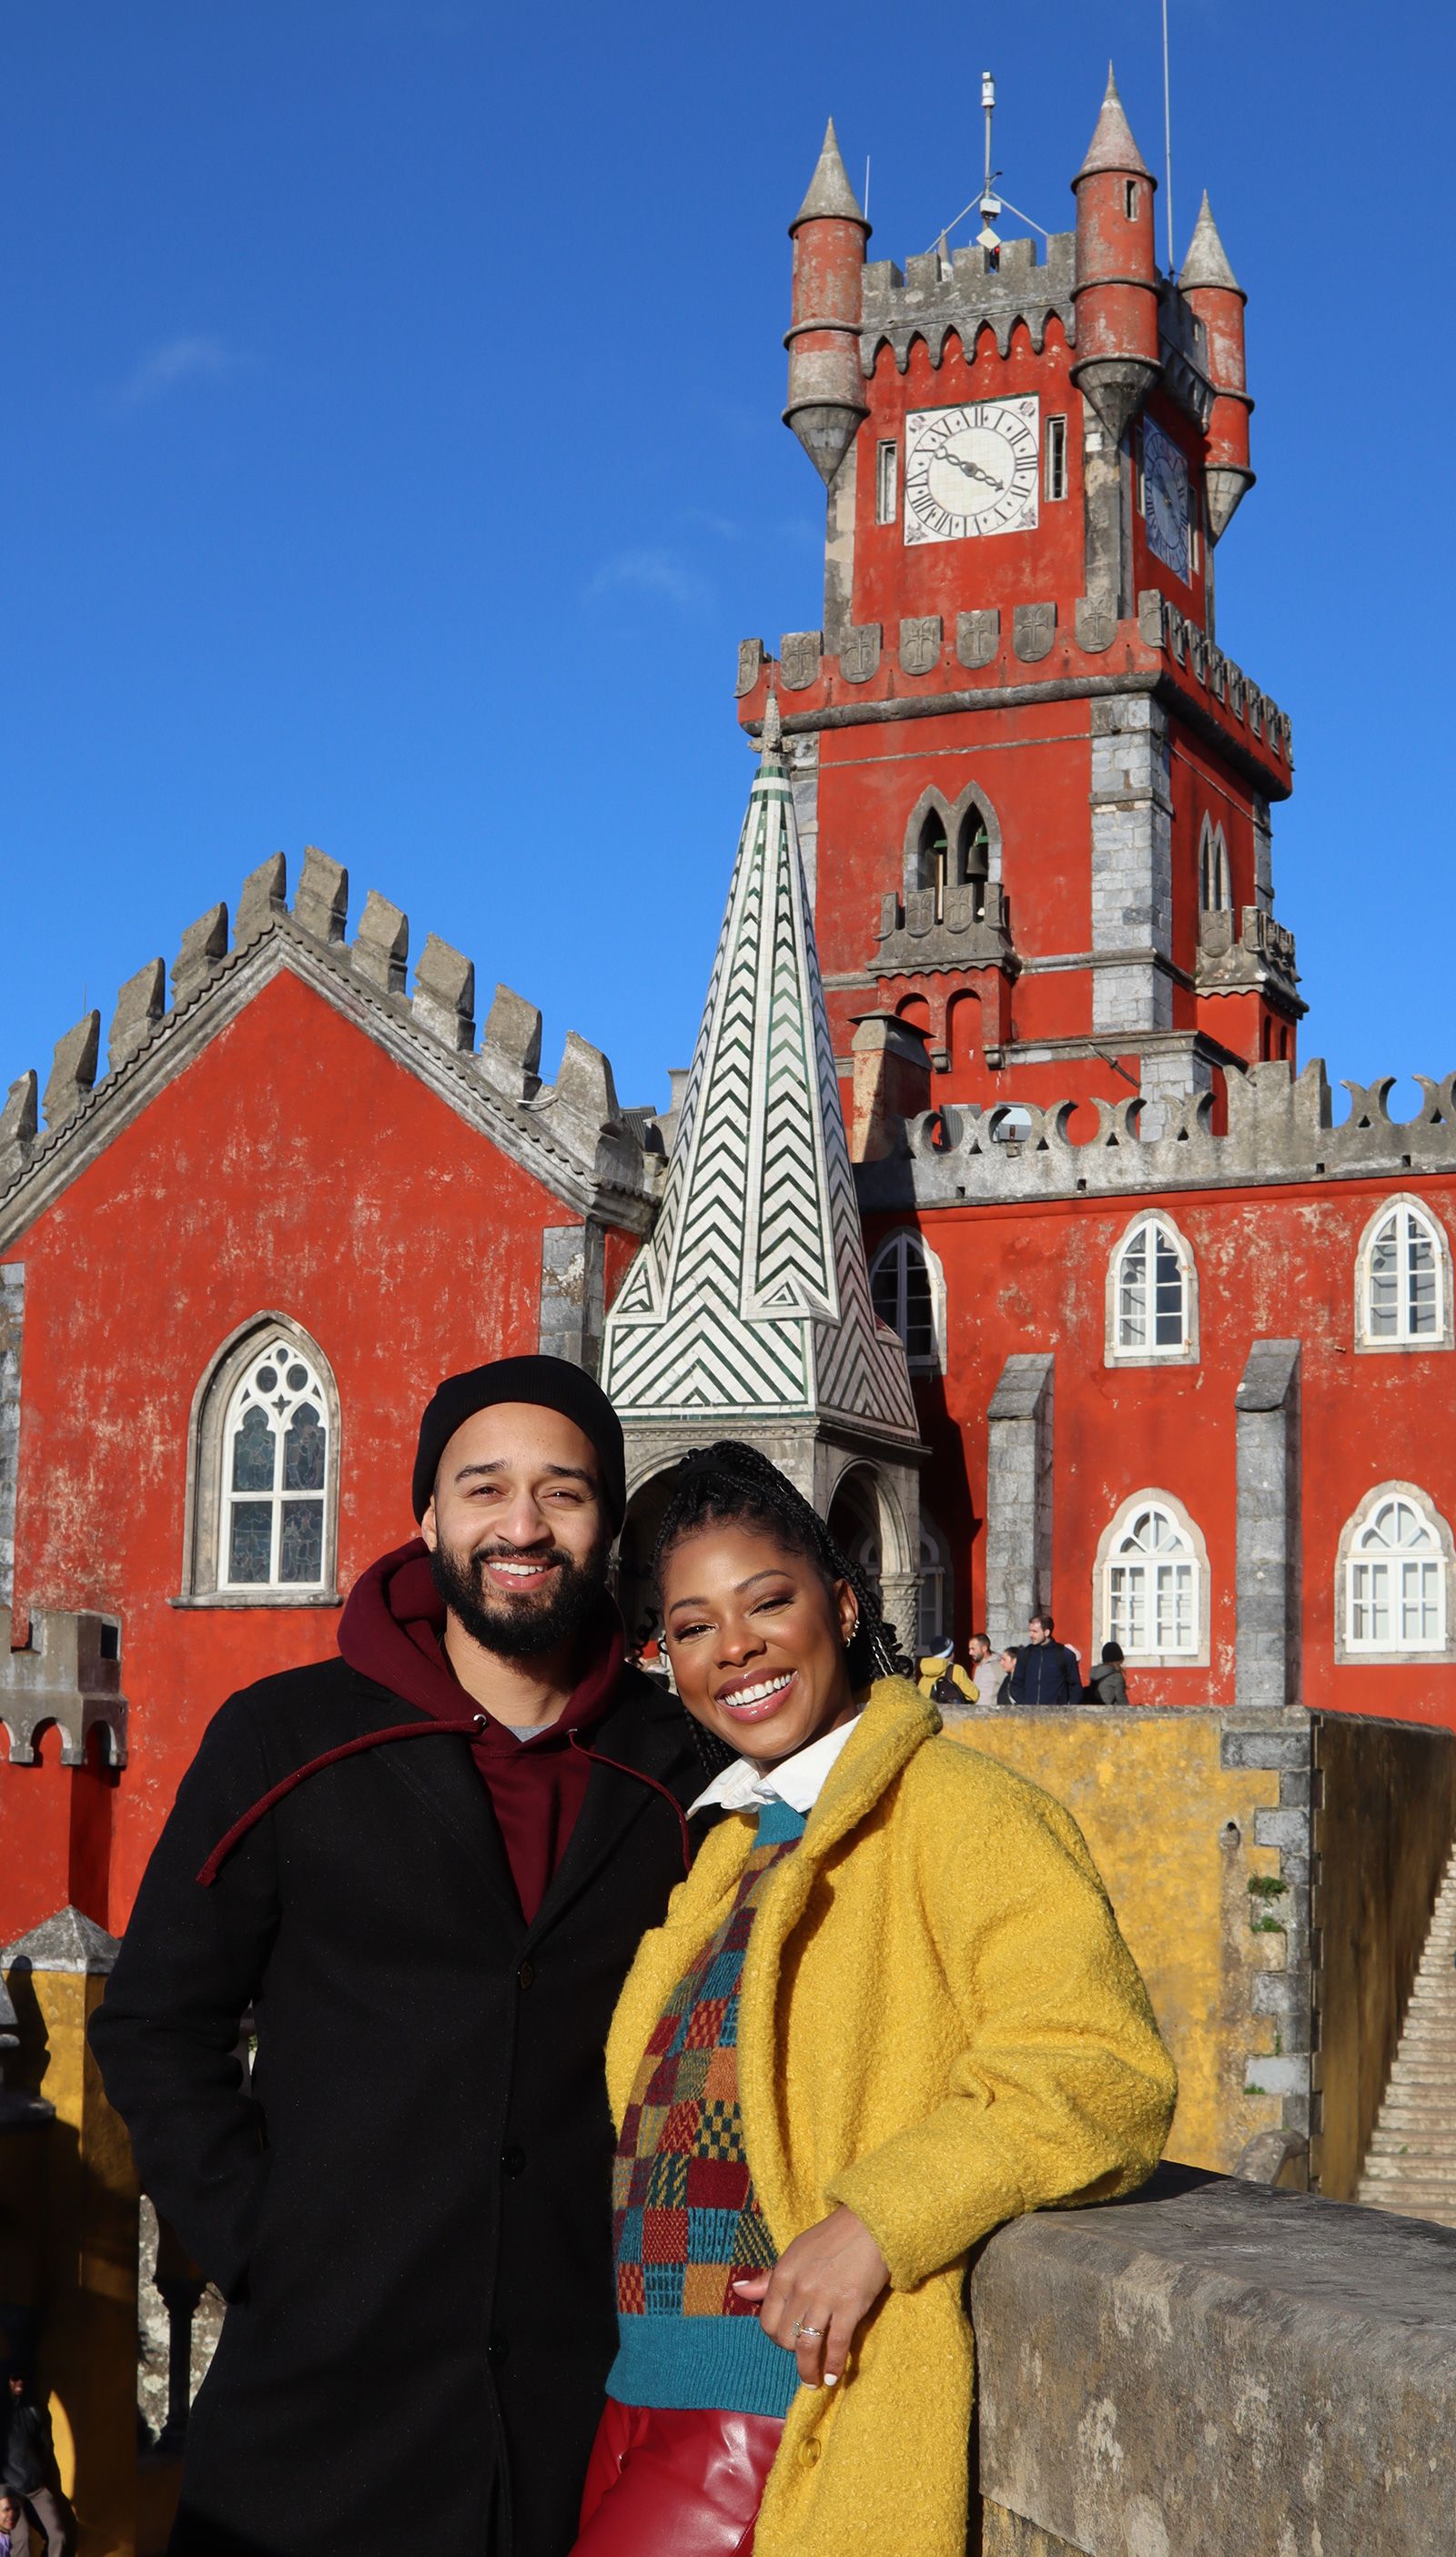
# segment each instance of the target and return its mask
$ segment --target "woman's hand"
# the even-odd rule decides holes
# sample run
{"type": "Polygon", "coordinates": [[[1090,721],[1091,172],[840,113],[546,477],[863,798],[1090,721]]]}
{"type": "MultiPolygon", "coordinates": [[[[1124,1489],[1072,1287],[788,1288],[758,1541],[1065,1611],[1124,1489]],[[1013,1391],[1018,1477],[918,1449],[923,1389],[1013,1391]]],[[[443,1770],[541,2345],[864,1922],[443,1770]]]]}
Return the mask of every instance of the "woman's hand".
{"type": "Polygon", "coordinates": [[[844,2205],[790,2243],[771,2272],[735,2280],[731,2287],[742,2301],[758,2301],[760,2325],[772,2341],[795,2353],[801,2381],[808,2386],[835,2385],[844,2370],[856,2332],[888,2285],[888,2268],[873,2236],[853,2211],[844,2205]]]}

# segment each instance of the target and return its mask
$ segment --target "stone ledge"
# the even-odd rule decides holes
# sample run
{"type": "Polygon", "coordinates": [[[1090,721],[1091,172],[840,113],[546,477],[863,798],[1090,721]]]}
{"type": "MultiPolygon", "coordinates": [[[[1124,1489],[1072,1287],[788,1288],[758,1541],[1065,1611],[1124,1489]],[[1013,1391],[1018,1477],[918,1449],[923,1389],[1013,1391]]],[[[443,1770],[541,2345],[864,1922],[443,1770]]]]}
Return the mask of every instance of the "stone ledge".
{"type": "MultiPolygon", "coordinates": [[[[970,2285],[981,2374],[980,2475],[989,2506],[1091,2557],[1315,2557],[1315,2551],[1427,2557],[1450,2542],[1451,2408],[1456,2387],[1456,2231],[1309,2196],[1213,2178],[1169,2164],[1131,2201],[1069,2214],[1037,2214],[1000,2230],[980,2253],[970,2285]]],[[[1003,2533],[992,2546],[1036,2548],[1042,2541],[1003,2533]]]]}

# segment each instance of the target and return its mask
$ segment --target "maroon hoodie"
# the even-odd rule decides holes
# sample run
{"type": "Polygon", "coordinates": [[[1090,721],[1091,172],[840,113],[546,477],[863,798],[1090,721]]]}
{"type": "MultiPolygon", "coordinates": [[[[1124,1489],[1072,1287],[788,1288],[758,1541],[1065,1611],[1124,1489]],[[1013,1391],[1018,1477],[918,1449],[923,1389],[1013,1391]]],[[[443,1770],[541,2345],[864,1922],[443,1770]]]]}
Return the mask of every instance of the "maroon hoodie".
{"type": "MultiPolygon", "coordinates": [[[[586,1747],[572,1745],[572,1733],[585,1734],[610,1702],[624,1664],[624,1633],[615,1607],[603,1592],[601,1612],[583,1637],[580,1680],[558,1720],[526,1742],[492,1718],[469,1747],[489,1795],[524,1917],[532,1922],[569,1841],[590,1781],[591,1759],[586,1747]]],[[[357,1582],[339,1619],[338,1650],[351,1668],[439,1720],[457,1721],[472,1712],[473,1703],[455,1676],[442,1642],[447,1617],[423,1540],[413,1539],[372,1565],[357,1582]]]]}

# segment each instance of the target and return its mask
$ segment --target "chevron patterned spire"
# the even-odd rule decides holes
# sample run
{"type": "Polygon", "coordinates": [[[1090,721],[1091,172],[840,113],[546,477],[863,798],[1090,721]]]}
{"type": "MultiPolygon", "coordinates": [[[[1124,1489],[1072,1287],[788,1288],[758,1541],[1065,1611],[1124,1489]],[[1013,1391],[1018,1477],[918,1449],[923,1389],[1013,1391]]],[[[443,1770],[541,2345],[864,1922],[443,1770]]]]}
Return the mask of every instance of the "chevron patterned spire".
{"type": "Polygon", "coordinates": [[[726,1428],[735,1418],[836,1417],[914,1439],[918,1433],[902,1344],[874,1318],[790,789],[774,719],[766,720],[760,770],[753,784],[658,1220],[616,1298],[605,1329],[600,1380],[625,1421],[709,1416],[726,1428]]]}

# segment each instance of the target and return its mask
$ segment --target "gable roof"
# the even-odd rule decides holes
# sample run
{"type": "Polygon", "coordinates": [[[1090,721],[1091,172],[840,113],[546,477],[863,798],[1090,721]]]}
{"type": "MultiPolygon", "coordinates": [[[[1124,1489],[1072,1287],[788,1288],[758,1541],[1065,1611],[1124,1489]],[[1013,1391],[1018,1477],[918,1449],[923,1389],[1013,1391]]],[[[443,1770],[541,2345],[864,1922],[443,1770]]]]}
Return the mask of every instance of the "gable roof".
{"type": "Polygon", "coordinates": [[[417,963],[413,993],[407,993],[409,925],[405,913],[371,890],[352,941],[347,941],[347,873],[316,848],[308,849],[292,910],[286,905],[286,857],[277,853],[244,881],[229,947],[227,906],[215,905],[186,932],[172,975],[173,1005],[165,1009],[165,970],[157,958],[124,985],[109,1030],[107,1072],[97,1080],[100,1014],[90,1011],[59,1042],[44,1094],[45,1131],[39,1129],[38,1078],[33,1071],[12,1084],[0,1122],[0,1250],[26,1229],[280,971],[291,971],[512,1160],[580,1213],[642,1232],[650,1222],[662,1164],[653,1126],[619,1109],[608,1059],[571,1032],[554,1086],[539,1078],[541,1015],[508,988],[498,985],[479,1047],[474,1046],[474,965],[432,933],[417,963]]]}

